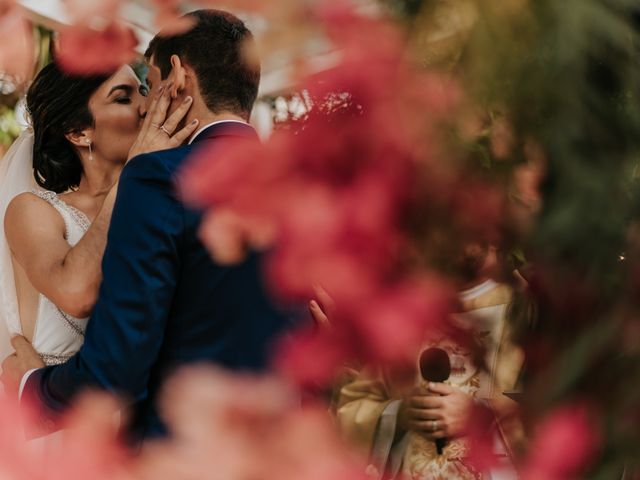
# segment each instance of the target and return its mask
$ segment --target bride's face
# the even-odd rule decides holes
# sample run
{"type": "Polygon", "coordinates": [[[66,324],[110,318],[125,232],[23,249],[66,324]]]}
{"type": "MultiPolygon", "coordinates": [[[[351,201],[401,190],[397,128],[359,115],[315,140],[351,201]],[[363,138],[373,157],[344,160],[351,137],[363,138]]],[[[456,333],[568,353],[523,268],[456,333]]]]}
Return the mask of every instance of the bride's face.
{"type": "Polygon", "coordinates": [[[95,156],[110,162],[124,163],[128,157],[128,153],[138,133],[145,114],[145,100],[146,92],[131,67],[127,65],[122,67],[96,90],[89,100],[89,108],[94,118],[94,126],[89,133],[92,141],[92,148],[95,156]]]}

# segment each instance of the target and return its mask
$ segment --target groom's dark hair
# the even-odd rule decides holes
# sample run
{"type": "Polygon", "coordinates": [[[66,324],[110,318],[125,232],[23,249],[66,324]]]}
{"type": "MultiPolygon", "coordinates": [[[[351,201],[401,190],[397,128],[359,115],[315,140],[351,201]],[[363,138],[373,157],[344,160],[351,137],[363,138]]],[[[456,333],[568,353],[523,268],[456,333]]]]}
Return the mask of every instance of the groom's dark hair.
{"type": "Polygon", "coordinates": [[[197,10],[187,14],[182,17],[193,22],[193,27],[183,33],[172,35],[165,35],[161,32],[152,39],[145,53],[146,60],[151,60],[160,70],[162,79],[166,79],[171,71],[171,55],[177,55],[195,71],[203,98],[208,108],[215,113],[228,111],[248,117],[257,96],[260,77],[260,65],[256,58],[253,35],[241,20],[227,12],[219,10],[197,10]]]}

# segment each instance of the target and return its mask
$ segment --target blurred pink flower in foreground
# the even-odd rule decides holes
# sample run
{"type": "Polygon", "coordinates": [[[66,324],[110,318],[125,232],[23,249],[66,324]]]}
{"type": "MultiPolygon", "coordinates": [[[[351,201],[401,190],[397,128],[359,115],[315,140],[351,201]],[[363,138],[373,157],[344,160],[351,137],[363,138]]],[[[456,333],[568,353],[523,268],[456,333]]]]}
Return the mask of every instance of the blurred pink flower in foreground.
{"type": "Polygon", "coordinates": [[[409,280],[403,283],[382,287],[377,291],[363,292],[363,298],[350,298],[339,294],[334,297],[337,301],[335,311],[331,318],[332,329],[304,330],[299,334],[282,342],[275,361],[277,368],[297,383],[307,386],[327,384],[333,379],[338,368],[350,361],[364,362],[374,365],[383,365],[390,370],[413,364],[426,331],[432,329],[443,330],[447,327],[445,321],[454,304],[451,290],[437,278],[422,277],[409,280]]]}
{"type": "MultiPolygon", "coordinates": [[[[434,161],[439,153],[430,141],[459,100],[459,91],[446,77],[426,73],[403,61],[404,41],[398,30],[384,22],[361,18],[339,9],[318,12],[330,38],[340,49],[342,60],[338,67],[303,80],[314,106],[297,130],[276,132],[265,146],[247,143],[221,151],[200,153],[183,173],[182,190],[187,201],[202,207],[213,207],[207,213],[200,235],[219,262],[238,262],[248,248],[271,249],[266,266],[267,282],[273,293],[285,299],[301,300],[313,297],[313,285],[323,285],[337,303],[329,339],[302,334],[300,341],[316,353],[327,346],[332,352],[305,359],[301,349],[288,341],[278,363],[301,382],[328,379],[335,365],[353,358],[374,362],[409,362],[429,329],[443,326],[452,307],[452,291],[448,283],[433,273],[426,279],[405,270],[407,245],[402,218],[417,197],[418,181],[427,170],[434,185],[451,174],[434,161]]],[[[443,191],[449,204],[450,191],[443,191]]]]}
{"type": "Polygon", "coordinates": [[[83,0],[67,0],[65,6],[71,19],[72,25],[61,31],[58,47],[57,58],[63,68],[73,74],[107,74],[113,72],[122,65],[133,61],[136,55],[135,48],[139,43],[132,29],[121,22],[119,16],[122,5],[122,0],[100,0],[87,2],[83,0]]]}
{"type": "Polygon", "coordinates": [[[182,33],[189,30],[193,26],[193,22],[188,19],[182,18],[182,13],[180,9],[181,0],[151,0],[155,8],[155,26],[165,35],[173,35],[182,33]]]}
{"type": "Polygon", "coordinates": [[[543,422],[538,429],[532,441],[529,450],[529,456],[526,461],[522,473],[522,480],[567,480],[581,477],[580,473],[592,462],[599,449],[600,436],[589,416],[588,408],[581,406],[567,406],[553,411],[543,422]]]}
{"type": "Polygon", "coordinates": [[[101,29],[115,20],[119,12],[122,5],[122,0],[93,0],[89,1],[83,0],[65,0],[63,3],[72,23],[76,25],[90,26],[97,29],[101,29]]]}
{"type": "Polygon", "coordinates": [[[64,420],[64,431],[58,434],[55,440],[38,438],[27,442],[25,432],[34,431],[37,418],[34,412],[23,405],[19,407],[13,396],[0,396],[0,478],[32,480],[107,479],[121,480],[130,479],[129,471],[129,458],[124,448],[117,440],[117,422],[114,415],[120,406],[108,396],[103,394],[87,394],[82,396],[64,420]]]}
{"type": "Polygon", "coordinates": [[[273,378],[245,377],[203,367],[182,372],[166,386],[163,404],[163,411],[173,435],[171,440],[153,443],[145,448],[136,471],[137,477],[146,479],[165,478],[179,479],[204,478],[226,480],[252,479],[257,480],[327,480],[363,480],[364,464],[352,456],[337,435],[327,412],[320,408],[301,408],[293,392],[283,383],[273,378]]]}
{"type": "Polygon", "coordinates": [[[0,478],[20,479],[33,478],[37,478],[38,467],[30,459],[29,453],[27,450],[23,431],[24,423],[31,421],[30,412],[20,408],[16,399],[12,396],[7,395],[0,391],[0,478]]]}
{"type": "Polygon", "coordinates": [[[33,38],[32,26],[23,16],[18,6],[11,0],[0,0],[0,38],[5,39],[0,50],[0,72],[9,75],[18,85],[28,80],[33,72],[35,64],[35,48],[33,38]]]}
{"type": "Polygon", "coordinates": [[[65,417],[64,429],[47,449],[43,450],[41,440],[25,442],[24,429],[37,417],[28,415],[6,396],[0,399],[0,477],[15,480],[95,480],[217,479],[224,480],[328,480],[364,480],[365,461],[352,453],[340,438],[326,409],[319,406],[301,407],[298,395],[286,384],[276,378],[234,374],[207,367],[195,367],[181,372],[167,383],[162,400],[162,412],[172,435],[164,439],[146,442],[139,455],[132,455],[117,441],[118,423],[115,413],[120,405],[106,394],[89,394],[82,396],[65,417]]]}
{"type": "Polygon", "coordinates": [[[106,74],[114,72],[120,66],[131,62],[135,57],[135,51],[138,41],[133,31],[128,27],[115,20],[103,29],[97,30],[88,26],[81,25],[69,27],[61,31],[59,41],[59,48],[57,54],[57,59],[62,67],[69,72],[75,74],[106,74]]]}

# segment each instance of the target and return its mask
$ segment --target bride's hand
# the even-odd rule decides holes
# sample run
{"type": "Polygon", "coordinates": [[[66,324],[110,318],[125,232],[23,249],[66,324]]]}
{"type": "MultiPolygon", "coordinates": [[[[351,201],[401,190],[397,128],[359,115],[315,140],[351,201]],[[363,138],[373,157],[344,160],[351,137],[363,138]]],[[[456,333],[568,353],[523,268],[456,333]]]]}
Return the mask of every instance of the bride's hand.
{"type": "Polygon", "coordinates": [[[127,160],[144,153],[178,147],[194,132],[198,124],[198,119],[194,120],[178,131],[176,129],[191,107],[193,101],[192,97],[186,97],[173,113],[167,119],[167,113],[171,103],[170,90],[169,84],[161,88],[152,101],[137,138],[130,150],[127,160]]]}

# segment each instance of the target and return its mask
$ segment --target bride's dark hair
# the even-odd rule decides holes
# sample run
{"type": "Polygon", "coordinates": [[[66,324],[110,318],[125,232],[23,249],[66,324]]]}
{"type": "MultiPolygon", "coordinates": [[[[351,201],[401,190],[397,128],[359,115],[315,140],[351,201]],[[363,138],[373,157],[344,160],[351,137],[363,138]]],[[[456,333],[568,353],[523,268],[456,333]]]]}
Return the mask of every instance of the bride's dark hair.
{"type": "Polygon", "coordinates": [[[66,191],[79,185],[83,170],[80,158],[75,148],[66,138],[66,134],[80,131],[94,125],[94,119],[88,105],[90,97],[109,77],[105,75],[89,76],[76,76],[65,73],[54,63],[50,63],[39,72],[27,93],[26,102],[34,133],[33,167],[35,180],[43,188],[59,193],[66,191]]]}

